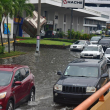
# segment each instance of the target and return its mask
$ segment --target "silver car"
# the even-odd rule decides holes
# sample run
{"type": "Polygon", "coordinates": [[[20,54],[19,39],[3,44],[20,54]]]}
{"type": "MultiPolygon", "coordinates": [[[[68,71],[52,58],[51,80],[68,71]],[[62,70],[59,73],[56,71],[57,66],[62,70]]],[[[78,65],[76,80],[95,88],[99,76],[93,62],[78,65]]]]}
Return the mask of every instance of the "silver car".
{"type": "Polygon", "coordinates": [[[100,41],[102,37],[100,36],[93,36],[90,41],[92,44],[98,44],[99,40],[100,41]]]}
{"type": "Polygon", "coordinates": [[[70,50],[83,50],[86,46],[91,44],[89,41],[85,40],[79,40],[77,41],[70,46],[70,50]]]}
{"type": "Polygon", "coordinates": [[[107,60],[107,64],[110,64],[110,48],[107,48],[105,52],[104,56],[107,60]]]}

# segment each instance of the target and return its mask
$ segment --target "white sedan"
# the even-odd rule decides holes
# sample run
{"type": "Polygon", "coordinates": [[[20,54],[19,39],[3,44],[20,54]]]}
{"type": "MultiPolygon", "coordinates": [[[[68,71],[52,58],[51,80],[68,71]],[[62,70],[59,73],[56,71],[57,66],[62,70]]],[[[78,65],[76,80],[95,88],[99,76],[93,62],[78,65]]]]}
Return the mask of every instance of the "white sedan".
{"type": "Polygon", "coordinates": [[[80,58],[95,58],[99,59],[103,58],[104,51],[103,50],[102,46],[100,45],[88,45],[87,48],[86,46],[82,52],[81,51],[80,58]]]}
{"type": "Polygon", "coordinates": [[[70,50],[83,50],[85,46],[86,47],[88,45],[90,45],[90,42],[86,40],[79,40],[77,41],[70,46],[70,50]]]}

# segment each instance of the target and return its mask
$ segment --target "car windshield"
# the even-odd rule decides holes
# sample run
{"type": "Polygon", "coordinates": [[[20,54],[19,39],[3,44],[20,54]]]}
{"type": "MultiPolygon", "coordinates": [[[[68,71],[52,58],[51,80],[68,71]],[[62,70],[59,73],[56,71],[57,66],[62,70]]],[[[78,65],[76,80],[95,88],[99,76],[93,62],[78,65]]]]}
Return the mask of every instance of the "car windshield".
{"type": "Polygon", "coordinates": [[[97,41],[101,38],[99,37],[93,37],[92,36],[91,41],[97,41]]]}
{"type": "Polygon", "coordinates": [[[105,54],[110,54],[110,49],[106,49],[105,54]]]}
{"type": "Polygon", "coordinates": [[[92,46],[89,46],[85,47],[83,51],[98,51],[98,47],[92,46]]]}
{"type": "Polygon", "coordinates": [[[85,41],[76,41],[74,44],[82,45],[85,44],[85,41]]]}
{"type": "Polygon", "coordinates": [[[106,39],[102,39],[104,40],[100,40],[99,43],[100,44],[109,44],[110,42],[110,40],[106,39]]]}
{"type": "Polygon", "coordinates": [[[68,66],[64,74],[66,76],[79,77],[96,77],[94,78],[98,77],[98,67],[94,67],[80,66],[68,66]]]}
{"type": "Polygon", "coordinates": [[[5,86],[9,84],[11,80],[13,73],[12,72],[4,71],[0,71],[0,86],[5,86]]]}

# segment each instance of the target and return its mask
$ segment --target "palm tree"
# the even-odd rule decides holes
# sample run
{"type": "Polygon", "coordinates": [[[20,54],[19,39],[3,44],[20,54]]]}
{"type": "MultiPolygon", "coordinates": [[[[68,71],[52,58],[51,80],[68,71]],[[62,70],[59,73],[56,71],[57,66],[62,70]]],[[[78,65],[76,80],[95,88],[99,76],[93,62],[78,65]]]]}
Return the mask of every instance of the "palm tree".
{"type": "Polygon", "coordinates": [[[15,17],[18,17],[18,23],[15,35],[14,40],[14,52],[15,50],[15,41],[17,33],[19,26],[19,22],[21,17],[22,18],[25,12],[26,14],[26,16],[33,16],[34,6],[33,4],[29,3],[29,0],[13,0],[13,2],[16,6],[17,7],[15,11],[15,17]]]}
{"type": "MultiPolygon", "coordinates": [[[[0,6],[3,6],[1,8],[3,9],[2,16],[3,17],[4,15],[6,19],[7,16],[7,31],[8,45],[8,51],[10,54],[10,43],[9,39],[8,26],[8,16],[9,14],[10,18],[12,18],[14,14],[14,8],[12,7],[13,3],[13,1],[11,0],[0,0],[0,6]]],[[[2,38],[2,33],[1,35],[1,40],[2,38]]],[[[1,18],[1,17],[0,16],[0,18],[1,18]]],[[[3,23],[3,25],[4,25],[4,24],[3,23]]]]}

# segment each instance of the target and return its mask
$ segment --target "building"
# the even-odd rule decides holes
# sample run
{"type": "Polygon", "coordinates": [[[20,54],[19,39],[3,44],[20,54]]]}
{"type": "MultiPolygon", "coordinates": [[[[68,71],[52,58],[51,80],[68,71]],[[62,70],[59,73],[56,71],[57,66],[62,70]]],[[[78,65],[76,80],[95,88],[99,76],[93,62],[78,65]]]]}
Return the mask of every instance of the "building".
{"type": "MultiPolygon", "coordinates": [[[[70,28],[71,24],[71,10],[67,8],[61,7],[62,0],[41,0],[41,15],[46,18],[47,22],[47,25],[42,29],[46,31],[49,30],[53,30],[62,31],[66,33],[70,28]]],[[[76,30],[74,31],[79,31],[85,33],[90,33],[91,30],[96,30],[106,28],[106,20],[107,22],[109,18],[108,14],[104,13],[103,11],[103,13],[99,11],[93,9],[93,8],[85,6],[85,8],[83,9],[73,9],[73,16],[72,29],[76,30]]],[[[30,4],[31,3],[35,5],[35,10],[38,11],[37,8],[38,10],[38,0],[30,0],[30,4]]]]}

